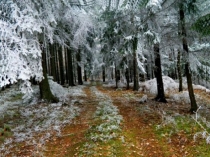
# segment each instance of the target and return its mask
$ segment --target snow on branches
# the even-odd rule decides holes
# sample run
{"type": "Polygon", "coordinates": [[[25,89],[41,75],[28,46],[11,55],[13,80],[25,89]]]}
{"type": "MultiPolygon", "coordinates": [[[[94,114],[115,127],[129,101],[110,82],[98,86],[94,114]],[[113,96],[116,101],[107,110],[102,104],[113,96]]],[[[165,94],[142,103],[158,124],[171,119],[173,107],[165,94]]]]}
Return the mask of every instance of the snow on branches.
{"type": "Polygon", "coordinates": [[[41,70],[42,72],[40,60],[41,55],[41,51],[39,47],[38,41],[36,37],[33,33],[36,32],[41,32],[40,24],[39,26],[37,19],[35,19],[34,14],[31,9],[28,5],[23,5],[19,3],[11,1],[4,0],[0,2],[0,62],[0,69],[1,67],[0,76],[0,88],[8,84],[17,82],[19,80],[28,81],[31,77],[35,77],[35,75],[38,80],[42,77],[41,70]]]}

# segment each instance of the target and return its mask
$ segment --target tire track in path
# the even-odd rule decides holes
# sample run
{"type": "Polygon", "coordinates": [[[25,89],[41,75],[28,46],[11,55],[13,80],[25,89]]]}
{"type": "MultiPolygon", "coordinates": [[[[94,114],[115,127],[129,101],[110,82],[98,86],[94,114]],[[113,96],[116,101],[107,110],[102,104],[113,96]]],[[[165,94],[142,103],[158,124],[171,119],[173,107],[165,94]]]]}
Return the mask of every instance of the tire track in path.
{"type": "Polygon", "coordinates": [[[76,156],[78,150],[86,141],[85,134],[86,132],[92,124],[92,116],[96,109],[96,105],[98,104],[98,101],[96,101],[95,97],[91,92],[89,87],[88,86],[84,88],[84,91],[87,96],[82,102],[77,104],[81,110],[81,111],[80,115],[73,120],[71,124],[65,127],[64,128],[61,133],[61,136],[57,137],[55,136],[50,140],[47,143],[44,156],[49,157],[67,157],[67,156],[71,157],[76,156]]]}

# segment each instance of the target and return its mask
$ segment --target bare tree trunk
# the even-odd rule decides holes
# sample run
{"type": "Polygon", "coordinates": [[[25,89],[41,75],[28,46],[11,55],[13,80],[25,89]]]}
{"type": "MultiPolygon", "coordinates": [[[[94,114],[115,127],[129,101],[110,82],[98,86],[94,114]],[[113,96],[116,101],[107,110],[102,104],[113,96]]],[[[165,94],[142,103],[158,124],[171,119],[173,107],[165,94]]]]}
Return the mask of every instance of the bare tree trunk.
{"type": "Polygon", "coordinates": [[[81,61],[81,57],[80,50],[79,48],[76,58],[77,56],[77,74],[78,80],[78,84],[81,85],[83,84],[82,77],[82,69],[80,65],[79,64],[81,61]]]}
{"type": "Polygon", "coordinates": [[[124,59],[125,61],[126,66],[127,65],[125,72],[126,83],[127,85],[126,84],[126,89],[129,90],[130,86],[129,85],[130,81],[129,83],[129,69],[128,58],[125,57],[124,59]]]}
{"type": "Polygon", "coordinates": [[[56,80],[57,82],[56,77],[56,67],[55,54],[54,45],[50,44],[49,45],[50,57],[50,61],[51,71],[50,75],[53,76],[55,82],[56,80]]]}
{"type": "Polygon", "coordinates": [[[84,69],[84,81],[88,82],[87,81],[87,71],[88,70],[84,69]]]}
{"type": "Polygon", "coordinates": [[[48,102],[56,102],[54,103],[58,102],[58,99],[54,96],[53,95],[50,89],[50,88],[47,76],[46,58],[46,55],[44,51],[42,53],[42,63],[43,73],[44,79],[39,83],[40,93],[41,99],[43,99],[47,101],[48,102]]]}
{"type": "Polygon", "coordinates": [[[194,90],[193,90],[191,74],[190,70],[189,55],[189,51],[187,41],[186,35],[187,36],[186,32],[185,23],[185,16],[183,4],[182,2],[180,5],[179,16],[180,14],[181,30],[182,39],[184,54],[186,55],[184,55],[186,60],[185,65],[185,71],[187,79],[188,90],[191,103],[191,105],[190,112],[193,113],[198,109],[197,104],[195,99],[194,90]]]}
{"type": "Polygon", "coordinates": [[[66,84],[69,84],[69,74],[68,70],[69,72],[68,68],[69,70],[68,63],[68,52],[66,47],[64,50],[65,54],[64,52],[65,56],[65,71],[66,75],[65,76],[66,80],[66,84]]]}
{"type": "Polygon", "coordinates": [[[118,88],[118,77],[116,64],[115,62],[115,76],[116,88],[118,88]]]}
{"type": "Polygon", "coordinates": [[[74,81],[74,74],[73,65],[72,50],[70,49],[67,50],[68,62],[68,70],[69,82],[69,86],[75,86],[74,81]]]}
{"type": "Polygon", "coordinates": [[[55,49],[55,61],[56,65],[55,63],[56,67],[55,65],[56,69],[56,80],[59,84],[60,80],[60,75],[59,64],[58,53],[56,45],[54,45],[55,49]]]}
{"type": "Polygon", "coordinates": [[[182,77],[181,66],[181,54],[180,50],[178,50],[177,61],[177,68],[178,72],[179,84],[179,92],[183,91],[182,81],[182,77]]]}
{"type": "Polygon", "coordinates": [[[159,49],[159,44],[154,44],[154,48],[155,62],[155,75],[157,83],[157,92],[158,92],[156,97],[155,100],[159,102],[162,102],[167,103],[166,99],[165,98],[164,89],[162,77],[161,61],[159,49]]]}
{"type": "Polygon", "coordinates": [[[139,87],[139,75],[138,71],[137,58],[137,54],[136,49],[137,51],[137,45],[138,41],[137,37],[135,37],[133,43],[133,68],[134,80],[133,78],[134,82],[133,89],[134,91],[138,91],[139,87]]]}
{"type": "Polygon", "coordinates": [[[63,56],[62,47],[58,46],[58,56],[59,62],[60,76],[60,81],[61,79],[60,84],[63,85],[64,85],[65,82],[64,71],[63,56]]]}
{"type": "Polygon", "coordinates": [[[105,66],[103,64],[102,68],[102,72],[103,82],[105,82],[105,76],[106,78],[105,73],[105,66]]]}

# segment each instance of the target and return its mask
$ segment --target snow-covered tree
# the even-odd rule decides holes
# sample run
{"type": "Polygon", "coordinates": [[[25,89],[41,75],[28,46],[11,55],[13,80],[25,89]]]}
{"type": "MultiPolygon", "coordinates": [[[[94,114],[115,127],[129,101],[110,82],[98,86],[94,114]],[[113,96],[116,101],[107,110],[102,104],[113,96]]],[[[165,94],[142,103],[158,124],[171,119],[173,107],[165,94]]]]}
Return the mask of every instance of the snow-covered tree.
{"type": "MultiPolygon", "coordinates": [[[[38,14],[37,10],[33,10],[31,6],[29,1],[25,0],[19,2],[15,2],[11,0],[2,0],[0,3],[0,37],[1,35],[0,42],[0,68],[1,66],[0,79],[1,79],[0,88],[8,84],[12,83],[12,84],[20,80],[24,81],[24,83],[21,87],[25,93],[24,88],[25,87],[30,87],[30,83],[29,80],[34,76],[38,82],[42,79],[41,53],[41,51],[38,39],[38,34],[42,32],[42,26],[39,18],[37,18],[38,14]]],[[[27,88],[28,91],[31,88],[27,88]]]]}

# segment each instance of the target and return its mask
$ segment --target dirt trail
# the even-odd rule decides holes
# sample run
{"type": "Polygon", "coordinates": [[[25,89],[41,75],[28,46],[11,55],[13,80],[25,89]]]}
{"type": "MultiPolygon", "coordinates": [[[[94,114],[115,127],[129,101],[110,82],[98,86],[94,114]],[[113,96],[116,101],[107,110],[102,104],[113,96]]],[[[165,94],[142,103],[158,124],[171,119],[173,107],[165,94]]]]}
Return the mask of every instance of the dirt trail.
{"type": "MultiPolygon", "coordinates": [[[[148,156],[155,157],[166,156],[163,154],[165,154],[160,142],[159,142],[155,136],[151,127],[146,121],[146,117],[141,117],[136,106],[140,104],[135,101],[127,101],[123,96],[123,91],[119,92],[119,90],[117,95],[116,91],[104,89],[105,88],[100,88],[101,91],[109,95],[114,101],[114,105],[116,105],[120,111],[120,113],[123,117],[123,119],[122,132],[125,137],[125,140],[127,144],[129,151],[129,156],[142,156],[146,157],[148,156]]],[[[144,115],[147,116],[149,115],[144,115]]]]}
{"type": "Polygon", "coordinates": [[[85,133],[88,129],[92,122],[92,118],[93,114],[96,109],[96,106],[98,102],[95,101],[95,98],[91,93],[90,89],[88,87],[84,88],[85,95],[87,95],[87,99],[82,103],[78,103],[79,106],[82,110],[79,116],[73,120],[72,124],[64,128],[61,134],[61,136],[52,138],[47,144],[46,147],[44,156],[49,157],[61,157],[68,156],[70,157],[77,156],[77,152],[79,148],[85,141],[85,133]]]}
{"type": "MultiPolygon", "coordinates": [[[[123,123],[121,124],[122,132],[121,136],[125,138],[122,146],[119,146],[120,151],[117,156],[128,157],[126,156],[135,157],[141,157],[139,156],[150,157],[171,156],[175,153],[172,148],[170,153],[167,155],[164,149],[168,149],[163,147],[162,143],[156,138],[151,127],[149,123],[147,123],[146,118],[139,115],[138,110],[135,106],[135,101],[127,101],[123,96],[123,92],[120,91],[108,90],[101,87],[98,87],[99,90],[112,98],[114,105],[118,107],[120,113],[123,117],[123,123]]],[[[81,147],[86,142],[85,134],[89,128],[89,126],[94,125],[92,119],[93,114],[96,109],[97,102],[95,97],[91,93],[88,87],[84,89],[87,96],[87,100],[84,100],[84,104],[80,104],[83,110],[80,116],[76,118],[72,124],[64,128],[62,132],[62,137],[55,137],[49,141],[46,146],[47,150],[45,152],[45,156],[50,157],[63,157],[67,156],[71,157],[73,156],[77,156],[78,152],[81,147]]],[[[112,146],[108,147],[101,146],[97,146],[101,149],[107,149],[106,153],[112,149],[112,146]]],[[[99,156],[110,156],[105,153],[99,156]]],[[[174,155],[175,157],[179,155],[174,155]]]]}

